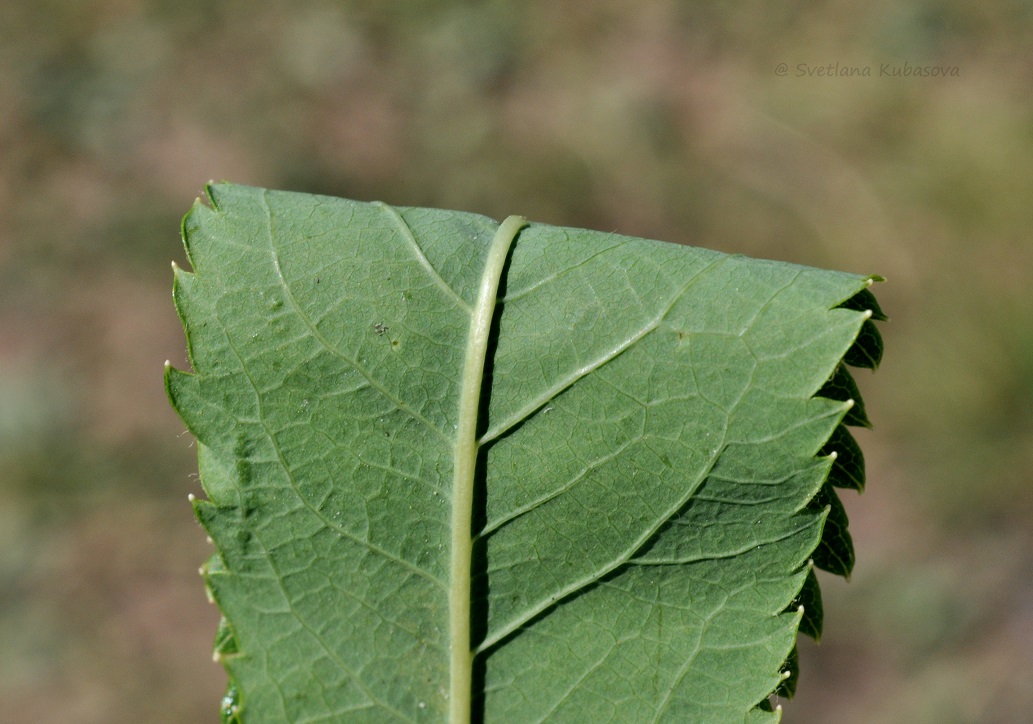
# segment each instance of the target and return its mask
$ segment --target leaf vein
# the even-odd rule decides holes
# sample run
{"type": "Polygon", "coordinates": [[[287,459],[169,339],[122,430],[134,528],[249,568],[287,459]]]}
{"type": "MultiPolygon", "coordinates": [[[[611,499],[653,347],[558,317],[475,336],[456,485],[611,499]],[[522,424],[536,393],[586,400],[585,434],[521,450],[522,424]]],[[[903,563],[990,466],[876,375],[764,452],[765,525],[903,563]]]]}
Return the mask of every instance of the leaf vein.
{"type": "Polygon", "coordinates": [[[309,317],[304,313],[285,278],[275,246],[272,213],[267,200],[268,191],[264,191],[261,197],[266,215],[270,255],[280,284],[287,298],[298,317],[309,330],[311,334],[327,351],[345,361],[364,377],[371,385],[400,410],[408,414],[423,424],[440,439],[449,444],[453,443],[445,433],[418,412],[396,397],[373,377],[373,375],[356,360],[351,358],[333,345],[322,335],[309,317]]]}
{"type": "Polygon", "coordinates": [[[634,345],[657,328],[678,302],[700,278],[704,274],[723,262],[723,258],[711,263],[691,277],[657,316],[638,331],[634,333],[591,362],[578,368],[553,385],[543,394],[531,400],[509,418],[490,427],[481,438],[480,443],[484,444],[499,437],[546,404],[560,393],[613,359],[634,345]]]}
{"type": "Polygon", "coordinates": [[[557,498],[571,490],[591,473],[602,465],[616,458],[630,446],[641,441],[641,437],[635,437],[622,444],[619,448],[608,454],[597,458],[586,465],[568,481],[559,488],[528,503],[515,509],[505,516],[488,524],[484,528],[473,540],[476,540],[487,537],[492,533],[543,504],[557,498]]]}
{"type": "MultiPolygon", "coordinates": [[[[530,608],[525,613],[494,632],[488,634],[476,648],[474,653],[480,653],[492,647],[564,599],[597,581],[626,563],[654,536],[661,527],[685,505],[706,478],[720,455],[715,453],[711,458],[706,468],[692,485],[688,486],[686,493],[659,517],[655,525],[648,528],[619,555],[615,559],[558,591],[530,608]]],[[[723,442],[718,448],[719,452],[724,446],[723,442]]]]}
{"type": "Polygon", "coordinates": [[[473,314],[473,307],[460,296],[443,278],[426,256],[417,241],[411,228],[395,207],[382,202],[374,202],[386,214],[391,217],[396,226],[413,251],[419,263],[434,281],[436,285],[469,314],[473,314]]]}
{"type": "Polygon", "coordinates": [[[545,276],[523,289],[504,296],[498,303],[502,304],[515,301],[527,295],[548,284],[562,276],[587,264],[594,259],[622,246],[624,242],[618,241],[611,246],[601,249],[575,264],[552,273],[545,276]]]}

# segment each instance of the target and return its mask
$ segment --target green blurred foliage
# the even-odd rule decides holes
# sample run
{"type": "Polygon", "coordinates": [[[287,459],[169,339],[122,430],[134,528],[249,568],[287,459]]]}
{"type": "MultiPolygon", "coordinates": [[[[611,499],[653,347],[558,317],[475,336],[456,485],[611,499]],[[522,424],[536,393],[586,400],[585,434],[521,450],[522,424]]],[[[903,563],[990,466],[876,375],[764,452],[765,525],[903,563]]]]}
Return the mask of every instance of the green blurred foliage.
{"type": "Polygon", "coordinates": [[[179,0],[20,0],[0,4],[0,596],[0,721],[212,721],[225,678],[208,656],[217,619],[194,572],[209,550],[184,498],[199,491],[190,440],[165,402],[160,380],[163,360],[186,367],[183,336],[171,304],[169,262],[185,263],[177,235],[179,219],[207,179],[453,208],[608,230],[889,277],[877,291],[893,322],[882,326],[889,354],[877,377],[860,380],[877,432],[858,434],[868,459],[870,485],[862,499],[847,498],[859,561],[849,585],[825,577],[826,635],[818,648],[802,641],[800,686],[787,722],[994,722],[1026,720],[1033,699],[1033,375],[1033,248],[1029,228],[1033,179],[1033,4],[1027,0],[875,2],[707,3],[669,1],[574,3],[179,0]],[[879,72],[904,65],[957,67],[956,77],[892,77],[879,72]],[[870,77],[816,76],[805,71],[831,65],[871,68],[870,77]]]}

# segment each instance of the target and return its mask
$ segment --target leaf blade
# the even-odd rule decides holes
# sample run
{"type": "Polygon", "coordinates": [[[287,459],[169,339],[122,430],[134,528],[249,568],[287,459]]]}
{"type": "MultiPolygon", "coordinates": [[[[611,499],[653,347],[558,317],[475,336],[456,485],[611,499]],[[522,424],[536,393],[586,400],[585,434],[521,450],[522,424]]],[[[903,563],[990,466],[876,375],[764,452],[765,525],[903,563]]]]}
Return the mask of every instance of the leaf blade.
{"type": "Polygon", "coordinates": [[[576,720],[585,714],[645,721],[766,717],[756,706],[777,687],[803,614],[786,610],[809,580],[807,560],[824,538],[825,513],[809,504],[824,488],[833,460],[818,457],[850,406],[816,395],[853,347],[872,366],[881,354],[867,277],[813,270],[609,234],[531,224],[507,255],[488,242],[520,231],[475,215],[363,203],[220,184],[183,221],[193,273],[177,271],[174,295],[185,326],[194,374],[166,371],[170,399],[200,443],[202,480],[211,500],[195,507],[217,547],[205,580],[227,619],[218,654],[232,677],[234,716],[290,719],[346,716],[357,721],[464,721],[472,699],[485,714],[507,720],[576,720]],[[475,664],[484,691],[455,683],[475,664]],[[613,642],[598,649],[577,630],[613,642]]]}

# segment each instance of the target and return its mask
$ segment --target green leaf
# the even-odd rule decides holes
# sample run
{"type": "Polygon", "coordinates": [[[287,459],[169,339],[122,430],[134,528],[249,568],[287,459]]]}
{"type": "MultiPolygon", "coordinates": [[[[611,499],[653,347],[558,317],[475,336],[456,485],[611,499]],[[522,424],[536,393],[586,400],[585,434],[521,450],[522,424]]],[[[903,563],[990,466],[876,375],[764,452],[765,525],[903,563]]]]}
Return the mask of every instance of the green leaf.
{"type": "Polygon", "coordinates": [[[767,696],[792,693],[796,630],[821,633],[820,597],[808,561],[845,573],[846,519],[829,484],[861,486],[863,480],[828,478],[841,458],[825,448],[846,422],[867,423],[856,387],[840,362],[877,365],[882,347],[870,319],[883,317],[868,289],[873,277],[822,271],[612,234],[476,216],[218,184],[184,219],[183,230],[193,274],[177,269],[174,296],[186,329],[193,374],[166,369],[169,398],[199,443],[199,466],[208,501],[195,501],[195,512],[217,547],[204,572],[208,590],[226,617],[215,647],[232,680],[223,708],[224,720],[470,721],[774,721],[767,696]]]}

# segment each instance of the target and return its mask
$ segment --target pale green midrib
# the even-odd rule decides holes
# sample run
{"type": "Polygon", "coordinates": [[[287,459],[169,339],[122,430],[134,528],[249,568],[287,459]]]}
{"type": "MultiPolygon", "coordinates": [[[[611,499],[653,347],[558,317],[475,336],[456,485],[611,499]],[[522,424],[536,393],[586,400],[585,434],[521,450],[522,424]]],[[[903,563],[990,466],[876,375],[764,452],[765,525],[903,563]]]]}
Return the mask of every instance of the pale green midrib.
{"type": "Polygon", "coordinates": [[[471,645],[472,569],[472,530],[473,492],[478,450],[477,431],[485,361],[501,275],[512,243],[518,233],[527,223],[522,217],[511,216],[500,225],[491,243],[482,274],[477,302],[472,315],[461,382],[457,428],[454,457],[451,557],[449,599],[449,637],[450,659],[449,724],[469,724],[471,716],[473,653],[471,645]]]}

